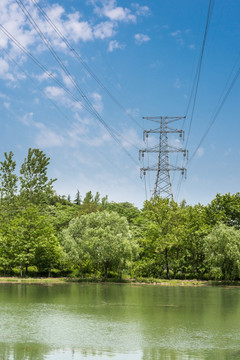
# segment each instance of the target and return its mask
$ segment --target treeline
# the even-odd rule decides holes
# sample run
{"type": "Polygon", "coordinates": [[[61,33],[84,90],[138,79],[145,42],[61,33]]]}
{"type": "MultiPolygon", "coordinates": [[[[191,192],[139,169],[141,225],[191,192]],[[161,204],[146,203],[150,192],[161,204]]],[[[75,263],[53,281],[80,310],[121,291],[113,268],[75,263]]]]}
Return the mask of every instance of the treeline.
{"type": "Polygon", "coordinates": [[[180,203],[157,197],[145,202],[140,210],[128,202],[115,203],[109,202],[107,196],[101,198],[99,193],[94,194],[90,191],[82,197],[79,189],[72,201],[70,197],[58,196],[52,188],[56,179],[48,179],[47,170],[50,160],[41,150],[30,148],[18,174],[16,174],[16,163],[12,152],[5,153],[0,165],[0,275],[39,276],[48,276],[115,277],[197,279],[240,280],[240,193],[223,195],[217,194],[210,204],[204,206],[200,204],[192,206],[184,202],[180,203]]]}

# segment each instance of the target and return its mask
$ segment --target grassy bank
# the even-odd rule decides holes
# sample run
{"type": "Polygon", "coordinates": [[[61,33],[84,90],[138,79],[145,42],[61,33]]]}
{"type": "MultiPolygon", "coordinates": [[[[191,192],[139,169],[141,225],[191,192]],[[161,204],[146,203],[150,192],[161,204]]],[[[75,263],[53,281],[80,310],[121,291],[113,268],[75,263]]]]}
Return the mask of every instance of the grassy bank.
{"type": "Polygon", "coordinates": [[[150,285],[169,286],[230,286],[240,286],[240,282],[207,281],[195,280],[197,279],[189,280],[185,280],[171,279],[173,280],[147,278],[133,279],[126,279],[120,280],[116,278],[113,278],[105,280],[101,278],[71,278],[67,277],[57,278],[36,278],[26,277],[22,278],[18,277],[0,277],[0,284],[8,283],[15,284],[53,284],[76,283],[110,283],[133,284],[137,285],[142,284],[150,285]]]}

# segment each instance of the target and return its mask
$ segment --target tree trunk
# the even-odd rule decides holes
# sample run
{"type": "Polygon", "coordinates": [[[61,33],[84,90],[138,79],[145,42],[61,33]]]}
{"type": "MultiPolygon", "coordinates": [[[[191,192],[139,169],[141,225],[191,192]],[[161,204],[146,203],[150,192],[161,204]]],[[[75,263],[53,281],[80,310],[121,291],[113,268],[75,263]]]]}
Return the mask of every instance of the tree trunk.
{"type": "Polygon", "coordinates": [[[167,273],[167,279],[170,279],[169,273],[169,269],[168,256],[168,251],[169,250],[165,249],[165,261],[167,273]]]}
{"type": "Polygon", "coordinates": [[[108,272],[108,263],[105,263],[105,269],[104,280],[108,279],[107,278],[108,272]]]}

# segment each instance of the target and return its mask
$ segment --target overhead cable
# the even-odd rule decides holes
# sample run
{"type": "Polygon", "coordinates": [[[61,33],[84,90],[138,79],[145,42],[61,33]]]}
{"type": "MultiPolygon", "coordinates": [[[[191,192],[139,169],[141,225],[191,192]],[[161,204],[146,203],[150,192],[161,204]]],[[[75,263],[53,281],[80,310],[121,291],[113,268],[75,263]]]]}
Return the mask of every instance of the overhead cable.
{"type": "Polygon", "coordinates": [[[65,44],[78,61],[79,61],[87,72],[98,84],[105,92],[118,106],[136,125],[142,129],[141,125],[138,123],[118,100],[106,87],[99,78],[93,71],[86,62],[83,58],[72,46],[67,39],[61,32],[57,26],[56,26],[36,0],[31,0],[32,2],[37,8],[48,23],[54,30],[60,38],[65,44]]]}
{"type": "Polygon", "coordinates": [[[190,122],[187,135],[186,143],[186,147],[187,147],[191,130],[193,119],[196,103],[197,96],[198,94],[198,90],[201,72],[202,68],[202,64],[205,47],[210,23],[214,7],[215,1],[216,0],[209,0],[208,10],[205,28],[202,46],[199,60],[194,80],[188,105],[186,111],[186,116],[188,112],[193,97],[193,102],[192,109],[190,117],[190,122]]]}
{"type": "MultiPolygon", "coordinates": [[[[41,38],[60,66],[78,91],[85,102],[86,102],[87,106],[84,106],[85,109],[97,118],[99,122],[103,125],[112,138],[118,143],[123,150],[132,160],[136,165],[137,163],[130,153],[124,148],[119,140],[112,131],[110,127],[103,119],[96,109],[94,107],[88,98],[73,78],[70,73],[49,42],[34,20],[29,12],[24,5],[21,0],[16,0],[19,6],[23,12],[37,32],[41,38]]],[[[73,94],[69,91],[68,89],[68,93],[73,94]]],[[[65,86],[64,89],[66,88],[65,86]]]]}

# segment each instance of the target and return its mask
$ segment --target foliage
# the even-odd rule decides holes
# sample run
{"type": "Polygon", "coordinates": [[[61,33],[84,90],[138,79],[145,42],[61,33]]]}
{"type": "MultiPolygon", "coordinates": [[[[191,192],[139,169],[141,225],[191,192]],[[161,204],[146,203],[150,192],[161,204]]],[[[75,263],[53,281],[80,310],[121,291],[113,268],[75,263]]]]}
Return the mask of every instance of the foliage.
{"type": "Polygon", "coordinates": [[[240,193],[217,195],[207,207],[200,204],[191,206],[182,201],[179,205],[174,201],[157,197],[145,202],[142,211],[129,202],[108,202],[108,196],[101,197],[99,191],[94,195],[91,190],[81,197],[79,189],[72,203],[69,197],[56,194],[53,189],[54,180],[48,178],[47,171],[50,160],[40,149],[30,149],[20,168],[20,175],[16,174],[16,165],[13,152],[5,153],[0,165],[0,269],[5,273],[17,273],[29,272],[29,267],[32,274],[44,274],[52,272],[56,274],[65,274],[71,270],[75,276],[79,273],[91,275],[103,274],[106,278],[109,273],[114,276],[124,270],[130,276],[157,278],[200,279],[212,278],[216,279],[231,280],[240,278],[239,267],[240,257],[239,242],[240,220],[240,193]]]}
{"type": "Polygon", "coordinates": [[[186,206],[182,207],[182,217],[184,229],[184,239],[181,246],[180,258],[178,272],[178,277],[183,273],[185,277],[196,278],[202,278],[206,270],[204,259],[205,259],[204,250],[204,237],[211,231],[212,227],[208,223],[208,215],[205,207],[199,204],[194,206],[186,206]]]}
{"type": "Polygon", "coordinates": [[[178,257],[178,251],[180,247],[183,233],[183,228],[181,218],[181,212],[177,203],[172,200],[156,197],[144,203],[143,214],[146,222],[145,227],[144,254],[149,258],[155,258],[157,266],[162,265],[162,269],[165,270],[167,278],[170,278],[170,268],[174,271],[174,263],[178,257]]]}
{"type": "Polygon", "coordinates": [[[106,279],[109,270],[115,270],[121,272],[129,260],[131,260],[136,247],[134,243],[131,239],[128,224],[126,218],[120,216],[116,213],[112,212],[102,211],[103,212],[93,213],[86,215],[82,215],[80,218],[74,219],[70,222],[68,229],[64,230],[62,244],[73,262],[84,269],[84,267],[89,261],[96,270],[103,271],[106,279]]]}
{"type": "Polygon", "coordinates": [[[229,226],[234,226],[240,228],[240,193],[232,194],[228,193],[223,195],[217,194],[214,200],[210,204],[207,208],[209,222],[214,225],[221,222],[229,226]]]}
{"type": "Polygon", "coordinates": [[[220,279],[227,280],[235,280],[240,278],[240,230],[236,230],[235,228],[226,226],[225,224],[218,224],[213,230],[205,239],[205,249],[206,261],[209,267],[211,277],[218,280],[220,279]]]}
{"type": "Polygon", "coordinates": [[[49,197],[53,194],[53,190],[52,183],[57,179],[48,179],[47,174],[47,167],[50,162],[50,158],[47,158],[43,152],[38,149],[33,149],[29,148],[27,157],[25,158],[20,170],[21,177],[19,177],[21,186],[20,191],[21,196],[26,200],[31,203],[39,204],[47,202],[48,197],[49,197]]]}
{"type": "Polygon", "coordinates": [[[8,232],[4,236],[5,240],[12,252],[11,254],[12,258],[12,263],[16,266],[20,267],[21,270],[25,269],[26,274],[29,266],[37,266],[39,271],[49,271],[58,262],[59,248],[59,243],[54,233],[54,229],[46,216],[39,214],[37,206],[33,205],[29,205],[29,207],[19,212],[16,216],[11,219],[8,232]]]}
{"type": "Polygon", "coordinates": [[[0,162],[1,167],[0,168],[0,177],[1,181],[0,185],[1,193],[1,198],[7,200],[12,200],[15,195],[16,195],[18,178],[16,174],[15,173],[16,163],[13,159],[13,155],[14,155],[12,151],[10,151],[8,155],[6,152],[4,154],[5,160],[0,162]]]}
{"type": "Polygon", "coordinates": [[[106,208],[109,211],[114,211],[118,213],[120,215],[126,217],[129,223],[133,223],[137,218],[140,214],[140,210],[132,204],[128,202],[120,202],[122,203],[110,202],[112,203],[107,203],[106,208]]]}

